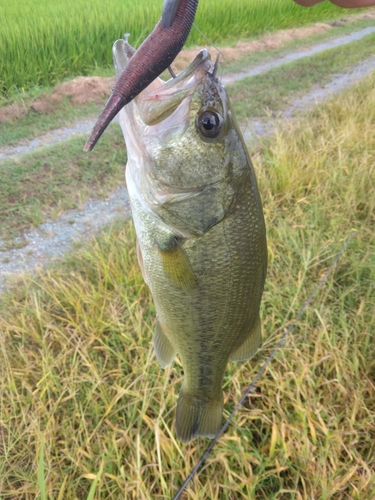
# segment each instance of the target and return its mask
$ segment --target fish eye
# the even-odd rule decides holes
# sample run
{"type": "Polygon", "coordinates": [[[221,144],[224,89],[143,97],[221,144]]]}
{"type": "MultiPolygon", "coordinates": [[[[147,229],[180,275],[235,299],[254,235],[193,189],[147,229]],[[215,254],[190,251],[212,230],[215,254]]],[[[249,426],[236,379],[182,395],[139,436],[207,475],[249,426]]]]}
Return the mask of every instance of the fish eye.
{"type": "Polygon", "coordinates": [[[217,113],[213,111],[206,111],[201,114],[197,116],[197,125],[198,129],[203,136],[210,138],[215,138],[219,134],[221,127],[223,121],[221,116],[217,113]]]}

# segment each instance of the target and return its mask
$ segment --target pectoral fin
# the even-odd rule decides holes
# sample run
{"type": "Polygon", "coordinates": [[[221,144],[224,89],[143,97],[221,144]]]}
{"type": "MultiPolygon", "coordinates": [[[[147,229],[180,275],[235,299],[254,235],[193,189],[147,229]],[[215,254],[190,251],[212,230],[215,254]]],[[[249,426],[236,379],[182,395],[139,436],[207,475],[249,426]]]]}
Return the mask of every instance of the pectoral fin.
{"type": "Polygon", "coordinates": [[[158,319],[155,326],[154,339],[154,346],[156,357],[161,367],[165,368],[172,363],[176,355],[176,351],[162,329],[158,319]]]}
{"type": "Polygon", "coordinates": [[[197,285],[197,279],[193,272],[188,258],[176,237],[171,239],[165,244],[158,244],[158,248],[162,259],[163,268],[167,276],[175,286],[182,288],[190,288],[197,285]]]}
{"type": "Polygon", "coordinates": [[[261,331],[261,325],[259,316],[253,328],[248,336],[243,343],[238,349],[231,353],[228,361],[242,361],[247,360],[253,357],[257,351],[261,343],[262,338],[261,331]]]}

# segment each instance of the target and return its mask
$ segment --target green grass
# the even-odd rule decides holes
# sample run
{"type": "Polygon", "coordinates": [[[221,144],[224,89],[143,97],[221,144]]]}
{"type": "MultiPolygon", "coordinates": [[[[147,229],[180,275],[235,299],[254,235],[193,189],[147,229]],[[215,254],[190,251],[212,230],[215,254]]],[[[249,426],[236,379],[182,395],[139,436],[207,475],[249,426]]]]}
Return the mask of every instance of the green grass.
{"type": "Polygon", "coordinates": [[[95,151],[89,154],[83,152],[83,146],[87,137],[77,137],[63,143],[32,153],[23,156],[19,159],[6,161],[0,164],[1,187],[0,206],[0,231],[4,245],[8,248],[15,244],[15,238],[19,239],[23,232],[31,226],[38,226],[48,217],[55,219],[64,211],[78,207],[90,197],[102,197],[115,187],[124,182],[124,175],[126,159],[126,151],[122,133],[119,127],[116,123],[103,137],[95,151]]]}
{"type": "MultiPolygon", "coordinates": [[[[228,365],[224,384],[226,417],[237,401],[338,252],[350,233],[356,233],[327,284],[323,287],[252,394],[214,450],[203,469],[188,486],[184,499],[232,499],[359,500],[375,498],[375,354],[374,331],[375,289],[375,133],[375,76],[305,116],[263,143],[263,150],[254,158],[267,220],[270,264],[262,311],[265,342],[253,361],[228,365]]],[[[184,445],[175,439],[174,412],[182,375],[178,361],[164,372],[154,358],[152,342],[155,311],[136,262],[135,239],[132,224],[113,226],[65,259],[63,263],[27,278],[0,300],[0,489],[4,500],[40,498],[43,490],[48,499],[86,499],[95,486],[96,499],[154,499],[171,498],[204,451],[210,440],[200,439],[184,445]]]]}
{"type": "MultiPolygon", "coordinates": [[[[0,9],[2,21],[2,28],[0,36],[0,59],[2,63],[2,70],[0,76],[0,94],[7,96],[36,86],[53,84],[65,78],[80,75],[94,74],[96,68],[112,67],[111,46],[115,40],[122,37],[124,32],[131,32],[131,43],[138,46],[151,31],[161,14],[162,0],[155,2],[140,0],[136,3],[130,0],[109,0],[105,2],[93,0],[88,4],[82,0],[65,0],[57,4],[51,0],[41,0],[37,5],[31,0],[25,0],[21,3],[0,0],[0,9]]],[[[288,0],[228,0],[221,2],[211,1],[200,2],[196,20],[197,25],[204,34],[215,43],[257,35],[261,33],[305,24],[340,16],[344,11],[327,2],[307,10],[288,0]]],[[[190,45],[199,44],[204,40],[198,31],[193,29],[187,43],[190,45]]]]}
{"type": "Polygon", "coordinates": [[[245,78],[227,86],[235,114],[238,118],[259,117],[266,117],[270,112],[279,111],[286,107],[290,102],[291,96],[295,97],[299,93],[307,93],[314,84],[323,85],[331,79],[332,74],[344,71],[349,67],[374,54],[375,35],[368,35],[364,39],[339,47],[328,50],[310,57],[274,68],[261,75],[245,78]]]}

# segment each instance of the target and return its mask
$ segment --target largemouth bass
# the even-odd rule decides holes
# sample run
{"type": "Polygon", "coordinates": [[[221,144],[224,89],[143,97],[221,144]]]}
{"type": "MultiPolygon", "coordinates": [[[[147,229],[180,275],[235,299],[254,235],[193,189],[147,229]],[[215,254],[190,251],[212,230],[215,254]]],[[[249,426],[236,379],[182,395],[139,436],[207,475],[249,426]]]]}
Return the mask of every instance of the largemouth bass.
{"type": "MultiPolygon", "coordinates": [[[[176,431],[179,440],[188,441],[195,436],[213,437],[221,427],[223,404],[222,384],[227,362],[252,358],[261,342],[261,329],[259,310],[266,275],[267,259],[266,234],[261,202],[254,171],[241,134],[234,118],[226,91],[216,77],[216,69],[207,50],[202,50],[190,65],[175,78],[165,82],[157,78],[118,114],[126,144],[128,156],[126,179],[137,237],[137,254],[143,276],[151,291],[157,312],[154,342],[156,356],[162,368],[170,365],[177,353],[184,368],[184,379],[178,401],[176,415],[176,431]]],[[[117,75],[121,74],[135,52],[127,42],[120,40],[114,44],[113,52],[117,75]]]]}

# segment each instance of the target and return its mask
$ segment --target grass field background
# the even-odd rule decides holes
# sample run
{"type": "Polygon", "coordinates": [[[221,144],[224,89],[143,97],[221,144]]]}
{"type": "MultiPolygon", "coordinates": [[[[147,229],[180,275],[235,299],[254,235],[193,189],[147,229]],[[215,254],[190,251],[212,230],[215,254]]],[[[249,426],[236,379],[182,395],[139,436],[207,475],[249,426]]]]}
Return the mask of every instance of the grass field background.
{"type": "MultiPolygon", "coordinates": [[[[0,13],[2,24],[0,35],[0,94],[4,97],[41,85],[51,85],[63,79],[78,75],[99,74],[103,69],[112,67],[111,49],[113,42],[127,32],[131,33],[131,43],[138,46],[152,30],[160,17],[163,2],[147,0],[109,0],[105,1],[63,0],[57,3],[51,0],[11,2],[7,0],[0,0],[0,13]]],[[[200,0],[195,24],[214,44],[232,43],[242,38],[250,38],[265,32],[302,25],[340,16],[344,12],[327,1],[310,9],[301,8],[291,0],[200,0]]],[[[191,45],[208,43],[194,28],[186,44],[191,45]]]]}
{"type": "MultiPolygon", "coordinates": [[[[265,342],[251,363],[229,363],[224,382],[226,418],[351,234],[349,245],[329,279],[301,319],[267,371],[182,498],[187,499],[359,500],[375,498],[375,354],[374,331],[375,297],[375,75],[281,129],[255,149],[254,158],[267,224],[270,267],[261,312],[265,342]]],[[[174,425],[175,406],[183,375],[178,360],[164,372],[156,362],[151,341],[156,317],[151,297],[138,268],[132,222],[119,221],[90,241],[83,242],[61,262],[24,279],[0,298],[0,500],[170,499],[210,444],[208,439],[197,439],[186,445],[176,441],[174,425]]],[[[152,29],[160,15],[162,2],[119,0],[85,2],[65,0],[55,5],[51,0],[12,2],[0,0],[0,53],[2,101],[18,92],[80,74],[104,73],[111,66],[111,42],[129,30],[136,46],[152,29]]],[[[123,140],[114,125],[90,158],[82,153],[82,138],[2,164],[3,186],[0,208],[0,232],[11,236],[24,226],[38,225],[47,215],[54,218],[91,195],[102,196],[122,179],[125,159],[123,140]]],[[[312,9],[299,8],[292,0],[200,0],[196,25],[214,42],[229,44],[267,32],[341,16],[343,11],[326,2],[312,9]]],[[[371,53],[372,38],[269,73],[264,77],[229,86],[238,115],[247,118],[275,103],[284,106],[291,90],[305,89],[371,53]],[[239,108],[247,86],[255,97],[239,108]]],[[[193,29],[188,45],[205,43],[199,32],[193,29]]],[[[37,115],[22,125],[34,130],[37,115]]]]}
{"type": "MultiPolygon", "coordinates": [[[[262,308],[264,342],[257,356],[249,363],[229,363],[224,382],[226,417],[239,399],[351,233],[353,238],[330,278],[300,321],[249,399],[219,442],[204,468],[188,486],[184,499],[234,499],[359,500],[375,498],[375,354],[374,331],[375,295],[375,134],[375,75],[308,114],[265,141],[254,160],[263,199],[268,232],[270,265],[262,308]]],[[[182,375],[178,361],[164,372],[155,361],[152,343],[155,311],[136,262],[133,227],[131,223],[112,226],[53,267],[34,278],[26,277],[16,290],[0,297],[0,489],[3,499],[85,499],[89,497],[99,499],[171,499],[210,441],[200,438],[185,446],[175,439],[174,412],[182,375]]]]}

